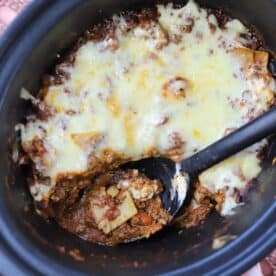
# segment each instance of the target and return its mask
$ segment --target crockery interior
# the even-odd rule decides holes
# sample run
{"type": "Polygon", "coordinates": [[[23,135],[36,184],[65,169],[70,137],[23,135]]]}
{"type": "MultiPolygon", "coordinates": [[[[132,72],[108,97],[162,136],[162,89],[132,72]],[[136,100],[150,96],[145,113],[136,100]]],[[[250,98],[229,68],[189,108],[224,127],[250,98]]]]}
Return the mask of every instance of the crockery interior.
{"type": "MultiPolygon", "coordinates": [[[[272,167],[271,162],[276,152],[276,144],[272,143],[261,175],[251,189],[245,206],[236,209],[236,214],[228,218],[220,218],[214,212],[201,227],[180,231],[173,228],[168,228],[148,240],[144,240],[111,248],[88,243],[64,231],[53,222],[47,223],[33,212],[31,200],[25,181],[24,169],[15,167],[10,160],[11,151],[7,150],[15,139],[14,125],[22,119],[29,105],[19,98],[20,88],[24,87],[33,93],[37,91],[42,73],[49,71],[54,63],[56,54],[65,52],[79,35],[86,29],[103,18],[122,10],[143,7],[154,3],[154,1],[131,1],[132,5],[119,1],[111,1],[74,1],[80,4],[61,16],[58,23],[49,20],[49,28],[41,28],[39,41],[26,49],[26,55],[18,71],[14,71],[13,81],[9,83],[6,96],[2,103],[0,116],[2,124],[1,137],[1,182],[4,188],[1,194],[1,201],[6,207],[3,215],[19,232],[14,233],[20,243],[22,235],[25,239],[24,244],[32,244],[30,251],[36,250],[36,254],[43,254],[58,263],[73,269],[85,272],[91,271],[98,272],[103,270],[118,273],[122,268],[126,272],[134,268],[138,271],[144,270],[153,273],[163,272],[189,265],[213,253],[212,244],[214,236],[229,235],[239,236],[255,222],[267,210],[274,200],[274,185],[273,180],[276,176],[276,169],[272,167]],[[74,261],[68,252],[77,248],[86,259],[81,262],[74,261]],[[66,254],[61,253],[64,247],[66,254]]],[[[240,2],[232,1],[212,1],[212,7],[223,7],[234,16],[244,21],[256,25],[264,37],[269,49],[276,49],[276,38],[273,33],[274,20],[271,1],[252,1],[248,0],[240,2]]],[[[204,6],[210,7],[206,1],[198,1],[204,6]]],[[[49,11],[55,9],[49,5],[49,11]]],[[[29,40],[33,40],[30,35],[29,40]]]]}

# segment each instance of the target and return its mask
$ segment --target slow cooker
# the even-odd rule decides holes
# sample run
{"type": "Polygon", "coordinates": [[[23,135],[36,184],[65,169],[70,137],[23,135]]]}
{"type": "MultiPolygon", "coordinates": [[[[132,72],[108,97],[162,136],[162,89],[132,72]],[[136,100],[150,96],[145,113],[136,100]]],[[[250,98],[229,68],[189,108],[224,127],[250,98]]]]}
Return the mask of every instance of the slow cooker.
{"type": "MultiPolygon", "coordinates": [[[[2,272],[12,275],[30,275],[34,274],[55,275],[83,275],[87,274],[98,275],[150,275],[155,274],[180,275],[239,275],[271,251],[276,245],[276,209],[275,194],[276,168],[272,161],[276,154],[276,140],[271,137],[271,144],[266,154],[262,172],[249,192],[244,205],[236,209],[235,215],[223,218],[212,212],[205,223],[195,228],[181,230],[170,227],[147,240],[143,240],[114,247],[107,247],[88,243],[66,232],[53,222],[46,222],[35,213],[32,206],[32,201],[27,188],[25,172],[13,163],[11,157],[13,145],[17,141],[14,127],[23,117],[29,107],[19,96],[21,87],[33,92],[38,91],[41,75],[50,70],[55,62],[58,53],[65,53],[81,34],[92,25],[117,12],[124,10],[134,10],[154,5],[157,1],[149,0],[145,1],[141,0],[124,1],[120,0],[74,0],[66,1],[36,0],[31,3],[15,21],[2,38],[0,44],[0,118],[1,122],[0,139],[0,243],[2,272]],[[212,244],[215,237],[229,235],[237,237],[218,250],[213,249],[212,244]],[[78,249],[84,260],[79,262],[68,253],[78,249]]],[[[276,50],[275,28],[276,24],[276,2],[269,0],[217,0],[209,1],[200,0],[198,4],[210,8],[221,8],[227,13],[254,27],[263,37],[269,50],[276,50]]]]}

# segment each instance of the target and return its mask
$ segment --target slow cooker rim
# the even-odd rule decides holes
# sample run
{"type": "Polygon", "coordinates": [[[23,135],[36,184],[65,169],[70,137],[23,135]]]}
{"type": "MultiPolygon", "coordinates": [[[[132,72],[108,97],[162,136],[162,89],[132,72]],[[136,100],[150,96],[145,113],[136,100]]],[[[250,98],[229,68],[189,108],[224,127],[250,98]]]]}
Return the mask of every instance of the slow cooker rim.
{"type": "MultiPolygon", "coordinates": [[[[203,272],[213,275],[223,272],[226,275],[240,273],[252,265],[276,246],[276,224],[274,222],[274,214],[276,210],[276,202],[273,202],[269,208],[251,227],[235,240],[220,250],[201,260],[186,267],[181,268],[165,273],[168,275],[181,274],[196,269],[196,266],[202,265],[206,268],[203,272]],[[223,265],[216,267],[212,266],[214,260],[223,260],[223,265]],[[253,242],[249,240],[251,236],[260,237],[253,242]],[[245,255],[248,250],[252,251],[250,255],[245,255]],[[261,229],[268,229],[264,234],[261,229]]],[[[34,20],[41,21],[47,10],[53,9],[62,4],[59,17],[81,1],[74,1],[74,5],[70,0],[62,3],[54,3],[51,1],[33,1],[17,18],[0,40],[1,45],[0,54],[0,60],[1,68],[5,68],[5,64],[15,61],[15,54],[18,47],[16,42],[19,38],[27,35],[28,31],[34,20]],[[11,51],[13,54],[11,57],[11,51]]],[[[38,270],[34,262],[29,259],[30,254],[26,248],[18,245],[16,240],[10,232],[8,226],[13,224],[11,218],[2,214],[0,217],[0,228],[1,238],[5,243],[7,249],[11,249],[19,260],[23,261],[26,266],[37,272],[47,272],[50,267],[38,270]]],[[[53,274],[61,269],[65,270],[58,264],[53,265],[53,261],[47,257],[47,262],[39,260],[42,265],[51,267],[53,274]]],[[[5,93],[1,93],[0,97],[1,109],[5,93]]],[[[54,22],[44,21],[45,24],[49,26],[54,22]]],[[[31,243],[25,240],[25,243],[31,247],[31,243]]],[[[31,254],[31,257],[39,259],[40,255],[36,257],[31,254]]],[[[16,72],[10,75],[10,81],[16,72]]],[[[9,89],[7,84],[4,91],[9,89]]],[[[42,258],[44,253],[40,252],[42,258]]],[[[9,75],[7,71],[5,75],[9,75]]]]}

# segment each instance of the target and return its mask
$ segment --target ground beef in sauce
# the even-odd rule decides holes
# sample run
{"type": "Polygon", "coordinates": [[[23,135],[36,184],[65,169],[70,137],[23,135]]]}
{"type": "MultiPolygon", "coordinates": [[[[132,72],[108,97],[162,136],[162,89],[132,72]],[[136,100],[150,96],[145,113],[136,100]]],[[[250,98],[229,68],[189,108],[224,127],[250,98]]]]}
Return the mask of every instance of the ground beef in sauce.
{"type": "Polygon", "coordinates": [[[71,186],[71,192],[66,191],[67,183],[62,186],[60,186],[55,196],[63,199],[58,204],[52,203],[52,207],[43,211],[51,210],[49,213],[64,229],[81,237],[86,240],[102,244],[113,245],[141,238],[147,238],[152,234],[160,230],[171,220],[171,216],[164,210],[160,196],[163,187],[159,181],[149,179],[136,170],[120,171],[121,170],[101,175],[86,187],[87,183],[81,183],[85,188],[79,189],[80,185],[75,191],[71,186]],[[113,222],[121,216],[126,216],[133,207],[135,208],[134,212],[131,210],[130,217],[126,222],[121,223],[116,227],[110,231],[108,224],[113,222]],[[134,206],[129,206],[129,202],[122,208],[120,208],[125,199],[125,192],[127,192],[134,206]],[[100,215],[93,212],[97,209],[100,215]],[[125,208],[129,210],[122,210],[125,208]]]}

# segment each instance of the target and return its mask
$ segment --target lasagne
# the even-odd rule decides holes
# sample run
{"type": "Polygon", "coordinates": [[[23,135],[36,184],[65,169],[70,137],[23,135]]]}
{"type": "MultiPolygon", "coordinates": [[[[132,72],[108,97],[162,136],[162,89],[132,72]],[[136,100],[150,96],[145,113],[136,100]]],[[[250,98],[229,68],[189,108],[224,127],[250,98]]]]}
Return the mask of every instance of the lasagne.
{"type": "MultiPolygon", "coordinates": [[[[32,168],[30,188],[38,212],[42,215],[55,218],[62,227],[88,240],[105,244],[114,244],[150,235],[165,226],[171,219],[162,206],[160,196],[162,185],[134,171],[122,172],[119,168],[123,163],[149,157],[161,156],[169,158],[177,162],[188,157],[238,128],[269,109],[274,102],[275,82],[267,68],[269,53],[259,49],[259,42],[255,35],[237,19],[231,19],[220,12],[203,9],[190,0],[185,6],[159,5],[152,9],[119,14],[87,31],[77,43],[71,53],[57,65],[53,74],[44,76],[43,84],[36,98],[23,89],[20,96],[32,102],[36,111],[26,118],[26,123],[19,125],[22,149],[32,168]]],[[[250,183],[260,172],[260,153],[268,141],[263,140],[200,175],[190,204],[177,220],[187,227],[198,224],[214,207],[222,215],[230,215],[250,183]]]]}

